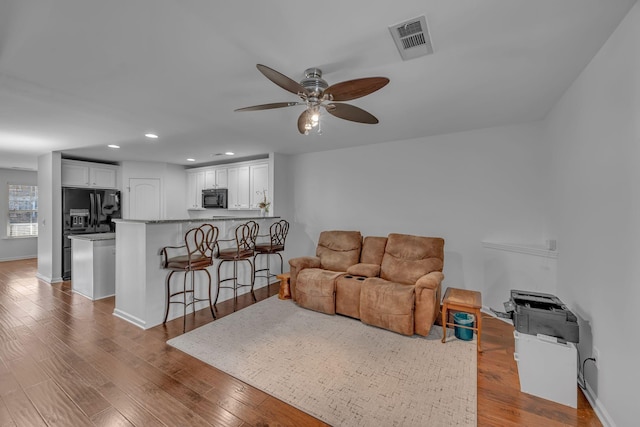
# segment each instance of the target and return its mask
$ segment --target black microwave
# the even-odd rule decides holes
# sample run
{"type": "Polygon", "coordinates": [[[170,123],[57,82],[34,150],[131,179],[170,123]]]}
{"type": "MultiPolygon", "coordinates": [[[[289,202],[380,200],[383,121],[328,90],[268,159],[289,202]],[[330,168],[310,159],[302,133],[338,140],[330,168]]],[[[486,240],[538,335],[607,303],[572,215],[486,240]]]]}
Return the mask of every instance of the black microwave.
{"type": "Polygon", "coordinates": [[[202,208],[221,208],[226,209],[227,207],[228,189],[206,189],[202,191],[202,208]]]}

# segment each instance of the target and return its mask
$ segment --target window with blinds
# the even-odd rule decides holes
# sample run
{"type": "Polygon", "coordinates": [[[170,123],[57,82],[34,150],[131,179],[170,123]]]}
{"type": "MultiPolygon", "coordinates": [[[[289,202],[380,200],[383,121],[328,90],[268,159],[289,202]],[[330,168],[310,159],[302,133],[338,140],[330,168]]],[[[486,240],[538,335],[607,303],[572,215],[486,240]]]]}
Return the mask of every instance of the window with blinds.
{"type": "Polygon", "coordinates": [[[9,184],[8,193],[8,205],[9,207],[7,233],[8,237],[29,237],[38,235],[38,222],[37,218],[38,202],[38,191],[37,186],[9,184]]]}

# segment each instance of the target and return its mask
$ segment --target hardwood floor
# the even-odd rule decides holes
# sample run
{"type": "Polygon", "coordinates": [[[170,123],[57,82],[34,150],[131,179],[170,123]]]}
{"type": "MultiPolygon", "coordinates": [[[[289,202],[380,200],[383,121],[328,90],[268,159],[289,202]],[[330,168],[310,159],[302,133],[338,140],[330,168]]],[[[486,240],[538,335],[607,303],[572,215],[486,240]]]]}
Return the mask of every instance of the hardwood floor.
{"type": "MultiPolygon", "coordinates": [[[[92,302],[70,291],[70,282],[52,285],[36,280],[36,260],[0,262],[0,426],[210,426],[322,426],[326,424],[282,402],[166,345],[167,340],[182,333],[182,319],[144,331],[112,315],[114,298],[92,302]]],[[[600,422],[580,392],[578,410],[520,393],[516,365],[513,357],[514,345],[511,326],[488,316],[483,325],[483,353],[478,356],[478,426],[600,426],[600,422]]],[[[187,318],[187,330],[213,321],[207,308],[187,318]]],[[[232,301],[218,304],[219,318],[232,312],[232,301]]],[[[268,297],[265,288],[255,291],[259,300],[268,297]]],[[[240,298],[238,307],[250,305],[250,298],[240,298]]],[[[273,295],[278,292],[274,284],[269,292],[273,295]]]]}

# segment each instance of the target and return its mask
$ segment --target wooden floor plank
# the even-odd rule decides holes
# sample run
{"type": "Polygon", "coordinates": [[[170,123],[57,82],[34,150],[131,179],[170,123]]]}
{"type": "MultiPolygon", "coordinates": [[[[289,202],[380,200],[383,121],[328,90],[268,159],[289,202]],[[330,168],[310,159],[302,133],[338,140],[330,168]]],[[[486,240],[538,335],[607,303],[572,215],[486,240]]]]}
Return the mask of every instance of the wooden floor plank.
{"type": "MultiPolygon", "coordinates": [[[[166,341],[182,333],[182,319],[178,318],[163,325],[145,331],[112,315],[115,303],[114,297],[93,302],[72,292],[70,281],[51,285],[36,279],[37,264],[35,260],[0,262],[0,425],[30,426],[51,425],[138,426],[213,425],[237,427],[296,426],[326,426],[322,422],[218,370],[167,345],[166,341]]],[[[579,395],[577,410],[520,392],[516,362],[513,358],[514,347],[513,326],[488,316],[483,323],[483,353],[478,355],[478,426],[602,426],[583,394],[579,395]]],[[[187,316],[187,330],[213,322],[209,309],[187,316]]],[[[216,314],[219,319],[234,312],[233,301],[218,303],[216,314]]],[[[238,298],[237,310],[253,304],[248,294],[238,298]]],[[[266,289],[257,289],[256,296],[260,301],[268,296],[266,289]]],[[[277,286],[272,284],[269,295],[277,294],[277,286]]]]}
{"type": "Polygon", "coordinates": [[[36,408],[33,403],[21,388],[2,396],[2,399],[14,423],[18,426],[31,426],[35,427],[42,426],[46,426],[46,423],[36,408]]]}
{"type": "Polygon", "coordinates": [[[134,425],[128,420],[119,412],[115,408],[111,407],[91,417],[91,420],[94,426],[99,427],[133,427],[134,425]]]}
{"type": "Polygon", "coordinates": [[[16,426],[15,422],[12,417],[10,412],[6,405],[6,404],[2,398],[0,396],[0,426],[5,427],[14,427],[16,426]]]}
{"type": "Polygon", "coordinates": [[[51,379],[26,388],[25,392],[38,412],[49,426],[58,426],[62,427],[69,426],[76,426],[83,427],[91,424],[90,420],[58,386],[51,379]]]}
{"type": "Polygon", "coordinates": [[[94,388],[86,383],[82,377],[74,370],[62,360],[56,357],[53,357],[40,362],[40,366],[84,413],[89,417],[91,417],[111,407],[107,400],[94,388]]]}
{"type": "Polygon", "coordinates": [[[112,383],[106,383],[98,389],[102,396],[109,401],[113,408],[132,424],[139,427],[147,427],[166,426],[161,421],[129,395],[120,389],[112,383]]]}

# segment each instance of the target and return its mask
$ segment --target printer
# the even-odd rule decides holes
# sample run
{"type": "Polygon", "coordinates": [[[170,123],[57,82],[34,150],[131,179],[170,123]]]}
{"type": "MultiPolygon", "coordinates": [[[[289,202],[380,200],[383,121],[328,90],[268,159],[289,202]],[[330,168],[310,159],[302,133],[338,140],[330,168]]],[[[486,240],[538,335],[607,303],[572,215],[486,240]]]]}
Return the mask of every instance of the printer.
{"type": "Polygon", "coordinates": [[[511,297],[509,301],[504,303],[505,309],[512,319],[516,330],[521,333],[532,335],[543,335],[555,337],[560,341],[579,343],[579,328],[576,316],[554,295],[542,293],[518,290],[511,290],[511,297]]]}

